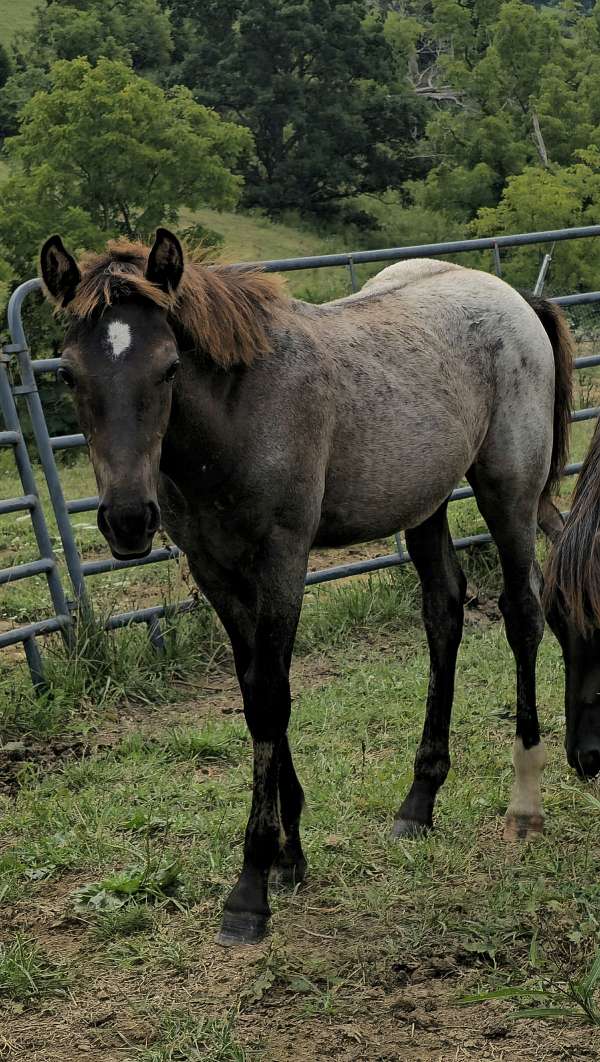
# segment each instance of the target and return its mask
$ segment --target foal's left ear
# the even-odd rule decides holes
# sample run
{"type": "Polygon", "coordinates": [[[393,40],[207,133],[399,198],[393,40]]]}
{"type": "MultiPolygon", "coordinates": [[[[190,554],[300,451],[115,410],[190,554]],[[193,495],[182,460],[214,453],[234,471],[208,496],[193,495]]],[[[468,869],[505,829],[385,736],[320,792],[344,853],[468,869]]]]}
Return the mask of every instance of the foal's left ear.
{"type": "Polygon", "coordinates": [[[157,285],[167,293],[173,292],[177,289],[183,273],[184,265],[183,251],[180,243],[176,236],[165,228],[158,228],[155,241],[149,255],[146,271],[146,279],[157,285]]]}
{"type": "Polygon", "coordinates": [[[70,301],[81,278],[80,272],[75,260],[65,248],[59,235],[52,235],[44,244],[41,251],[40,259],[42,278],[50,294],[64,306],[70,301]]]}

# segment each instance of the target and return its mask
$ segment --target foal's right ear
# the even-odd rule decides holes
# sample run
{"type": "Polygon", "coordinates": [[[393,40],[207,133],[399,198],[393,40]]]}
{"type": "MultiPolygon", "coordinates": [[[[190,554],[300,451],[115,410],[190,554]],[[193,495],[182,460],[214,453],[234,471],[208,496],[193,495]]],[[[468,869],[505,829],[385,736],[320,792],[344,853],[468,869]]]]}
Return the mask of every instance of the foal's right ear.
{"type": "Polygon", "coordinates": [[[155,284],[168,294],[176,290],[180,282],[184,268],[184,259],[182,247],[177,237],[167,229],[161,227],[157,229],[155,242],[149,253],[146,271],[146,279],[155,284]]]}
{"type": "Polygon", "coordinates": [[[51,296],[64,306],[72,299],[81,277],[79,269],[75,260],[65,248],[59,235],[53,235],[43,245],[40,258],[42,278],[51,296]]]}

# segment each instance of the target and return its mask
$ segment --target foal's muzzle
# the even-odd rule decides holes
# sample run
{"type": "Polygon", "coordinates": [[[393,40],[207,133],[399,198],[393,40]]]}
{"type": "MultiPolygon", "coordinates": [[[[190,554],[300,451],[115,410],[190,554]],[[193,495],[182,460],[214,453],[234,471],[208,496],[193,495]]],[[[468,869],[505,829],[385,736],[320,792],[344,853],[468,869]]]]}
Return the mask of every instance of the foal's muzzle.
{"type": "Polygon", "coordinates": [[[115,558],[122,560],[146,557],[151,550],[153,537],[160,527],[160,511],[157,504],[152,500],[134,504],[112,504],[102,501],[98,509],[97,521],[99,529],[106,539],[115,558]]]}
{"type": "Polygon", "coordinates": [[[591,746],[586,748],[576,748],[569,758],[570,765],[575,768],[578,774],[582,779],[589,780],[596,778],[600,773],[600,746],[591,746]]]}

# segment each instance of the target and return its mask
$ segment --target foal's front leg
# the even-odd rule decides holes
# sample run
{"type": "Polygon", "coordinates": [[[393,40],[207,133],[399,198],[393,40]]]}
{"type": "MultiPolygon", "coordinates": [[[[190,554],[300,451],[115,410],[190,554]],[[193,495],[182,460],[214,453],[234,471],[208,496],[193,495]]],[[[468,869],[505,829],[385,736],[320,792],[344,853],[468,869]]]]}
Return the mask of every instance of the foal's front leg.
{"type": "Polygon", "coordinates": [[[298,877],[304,869],[298,829],[302,800],[302,791],[294,773],[286,735],[291,708],[289,674],[293,644],[302,602],[308,547],[302,549],[291,535],[280,531],[270,537],[257,563],[257,619],[250,663],[241,683],[246,720],[252,737],[254,762],[252,806],[245,836],[243,865],[240,877],[226,901],[218,942],[227,945],[256,943],[266,934],[270,913],[268,901],[268,882],[270,869],[283,851],[291,860],[298,859],[298,877]],[[284,789],[292,785],[293,792],[283,792],[285,811],[282,815],[280,803],[280,767],[283,772],[284,789]]]}

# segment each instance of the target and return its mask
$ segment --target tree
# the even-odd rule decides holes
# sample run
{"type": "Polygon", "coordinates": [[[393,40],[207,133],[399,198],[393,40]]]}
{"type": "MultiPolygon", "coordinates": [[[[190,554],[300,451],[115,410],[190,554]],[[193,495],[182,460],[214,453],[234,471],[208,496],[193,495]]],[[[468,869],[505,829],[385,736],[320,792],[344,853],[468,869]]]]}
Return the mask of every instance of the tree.
{"type": "MultiPolygon", "coordinates": [[[[522,173],[508,178],[501,200],[496,207],[481,209],[471,227],[473,236],[505,234],[528,231],[538,231],[597,224],[600,219],[600,149],[592,148],[580,152],[577,161],[567,167],[526,167],[522,173]]],[[[587,239],[583,247],[578,241],[563,241],[554,248],[549,286],[556,292],[566,293],[577,290],[595,290],[600,270],[600,248],[597,240],[587,239]]],[[[536,276],[535,256],[540,252],[529,248],[518,248],[509,252],[508,275],[511,283],[529,289],[536,276]]]]}
{"type": "Polygon", "coordinates": [[[600,131],[600,3],[588,17],[567,0],[561,6],[537,8],[523,0],[508,0],[500,5],[497,0],[433,0],[433,17],[426,28],[436,58],[428,70],[428,81],[437,96],[436,110],[427,126],[426,142],[435,166],[424,184],[414,191],[416,201],[429,209],[443,209],[462,221],[473,218],[479,206],[492,206],[499,201],[508,179],[528,167],[572,164],[577,152],[598,142],[600,131]]]}
{"type": "Polygon", "coordinates": [[[48,0],[47,4],[36,9],[31,29],[21,36],[15,48],[14,71],[0,95],[0,121],[7,132],[17,132],[19,111],[37,90],[50,87],[49,73],[53,63],[60,59],[72,60],[84,55],[91,63],[103,57],[119,60],[131,65],[137,72],[156,79],[160,70],[168,66],[173,48],[169,15],[162,10],[157,0],[48,0]]]}
{"type": "Polygon", "coordinates": [[[12,64],[7,50],[4,45],[0,41],[0,89],[4,86],[12,70],[12,64]]]}
{"type": "Polygon", "coordinates": [[[245,168],[244,205],[261,207],[274,216],[291,207],[308,214],[332,214],[341,202],[364,192],[375,193],[419,173],[420,165],[414,158],[414,144],[422,122],[423,106],[398,71],[380,16],[368,15],[365,0],[205,0],[201,3],[176,4],[172,14],[177,28],[178,51],[187,33],[188,45],[174,75],[190,86],[198,98],[246,125],[254,135],[256,155],[245,168]]]}
{"type": "Polygon", "coordinates": [[[39,239],[62,222],[68,235],[75,235],[75,245],[94,244],[118,232],[131,236],[149,231],[162,221],[175,221],[180,207],[207,204],[221,208],[234,206],[239,196],[241,180],[230,171],[241,153],[250,149],[250,136],[245,130],[221,120],[215,113],[196,103],[187,88],[174,89],[168,94],[121,63],[101,58],[95,67],[83,58],[55,63],[50,72],[51,91],[37,93],[23,110],[20,134],[5,142],[13,174],[2,190],[4,203],[0,223],[0,238],[11,252],[13,263],[32,253],[39,239]]]}

